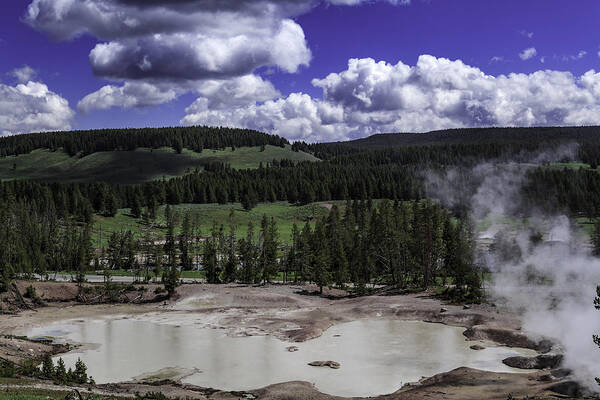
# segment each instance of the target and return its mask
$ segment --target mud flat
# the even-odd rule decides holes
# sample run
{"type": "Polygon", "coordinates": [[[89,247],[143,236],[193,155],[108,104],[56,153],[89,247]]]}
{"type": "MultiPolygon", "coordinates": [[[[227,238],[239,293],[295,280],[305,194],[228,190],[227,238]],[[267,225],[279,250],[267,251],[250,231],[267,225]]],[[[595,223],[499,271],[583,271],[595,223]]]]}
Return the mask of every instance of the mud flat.
{"type": "MultiPolygon", "coordinates": [[[[261,287],[251,287],[239,285],[184,285],[178,289],[178,297],[169,303],[108,305],[79,305],[70,302],[52,303],[36,311],[27,311],[0,319],[0,334],[27,334],[39,328],[63,321],[77,322],[94,320],[133,321],[167,325],[171,327],[217,328],[230,338],[256,336],[282,341],[279,351],[283,356],[293,357],[302,355],[306,341],[322,336],[345,335],[333,331],[355,321],[424,321],[443,324],[453,327],[468,328],[464,335],[477,340],[463,343],[466,348],[477,343],[494,346],[522,347],[544,352],[549,344],[530,337],[521,332],[518,316],[488,305],[475,305],[466,310],[461,306],[448,305],[426,294],[401,296],[378,296],[334,299],[298,294],[307,287],[281,285],[261,287]],[[285,349],[292,342],[298,343],[299,352],[289,353],[285,349]]],[[[435,398],[479,399],[484,398],[505,400],[509,393],[515,396],[556,396],[549,389],[569,378],[552,375],[549,371],[536,371],[524,373],[483,371],[472,368],[456,368],[449,364],[450,372],[434,371],[435,375],[404,386],[390,395],[381,398],[415,399],[430,398],[436,392],[435,398]]],[[[159,389],[168,393],[190,392],[190,397],[211,398],[225,398],[236,393],[201,388],[200,386],[217,387],[209,382],[194,381],[194,375],[202,376],[202,372],[170,376],[159,389]]],[[[306,382],[288,382],[267,386],[262,389],[242,388],[250,394],[263,398],[334,398],[306,382]]],[[[143,393],[146,384],[139,379],[135,382],[97,386],[96,390],[111,390],[125,394],[134,389],[143,393]]],[[[310,367],[316,374],[339,373],[349,364],[342,361],[342,369],[333,370],[310,367]]],[[[343,395],[357,395],[349,391],[339,390],[343,395]]],[[[149,387],[157,391],[155,379],[149,387]]],[[[398,381],[396,388],[407,383],[398,381]]],[[[468,349],[474,354],[482,352],[468,349]]],[[[156,371],[165,366],[157,366],[156,371]]]]}

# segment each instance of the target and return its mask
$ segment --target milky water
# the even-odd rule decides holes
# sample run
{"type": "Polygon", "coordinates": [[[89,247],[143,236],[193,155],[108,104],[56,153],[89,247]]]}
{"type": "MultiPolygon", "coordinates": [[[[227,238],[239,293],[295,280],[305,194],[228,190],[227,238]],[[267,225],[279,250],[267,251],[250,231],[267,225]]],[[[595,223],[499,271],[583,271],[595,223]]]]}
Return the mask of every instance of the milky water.
{"type": "Polygon", "coordinates": [[[492,347],[477,351],[468,348],[475,343],[466,341],[462,333],[464,329],[429,323],[375,319],[358,321],[337,325],[325,331],[321,337],[302,343],[286,343],[271,336],[229,337],[224,330],[206,328],[191,324],[158,323],[150,318],[139,317],[134,319],[85,320],[54,324],[32,330],[29,336],[52,336],[73,342],[98,344],[62,356],[68,366],[72,366],[79,357],[88,365],[88,371],[97,383],[123,381],[167,367],[198,369],[183,382],[225,390],[244,390],[255,389],[276,383],[297,380],[312,382],[321,392],[343,396],[369,396],[392,393],[406,383],[464,366],[499,372],[518,372],[502,364],[501,360],[510,356],[536,354],[529,350],[492,347]],[[310,361],[331,360],[341,363],[340,369],[307,366],[310,361]],[[285,349],[292,344],[300,349],[296,352],[289,352],[285,349]]]}

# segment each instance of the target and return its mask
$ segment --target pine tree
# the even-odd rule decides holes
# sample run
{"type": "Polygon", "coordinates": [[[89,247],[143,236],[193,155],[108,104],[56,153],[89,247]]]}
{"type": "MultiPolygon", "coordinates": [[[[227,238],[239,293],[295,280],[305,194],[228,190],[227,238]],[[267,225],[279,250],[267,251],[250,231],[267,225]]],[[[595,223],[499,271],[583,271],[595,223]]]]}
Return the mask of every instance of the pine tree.
{"type": "Polygon", "coordinates": [[[204,243],[203,254],[203,267],[206,272],[207,283],[215,284],[220,283],[220,270],[218,260],[218,246],[219,236],[216,221],[213,225],[211,238],[207,239],[204,243]]]}
{"type": "MultiPolygon", "coordinates": [[[[598,310],[600,310],[600,286],[598,286],[597,289],[597,296],[594,301],[595,308],[598,310]]],[[[594,341],[597,346],[600,347],[600,336],[596,335],[593,338],[594,341]]],[[[600,383],[600,378],[595,378],[599,385],[600,383]]]]}
{"type": "Polygon", "coordinates": [[[43,377],[49,379],[53,379],[55,376],[55,370],[53,362],[51,358],[50,354],[47,353],[44,357],[43,359],[42,366],[42,373],[43,377]]]}
{"type": "Polygon", "coordinates": [[[311,273],[311,278],[319,288],[320,295],[323,293],[323,287],[329,285],[331,279],[330,266],[330,259],[329,250],[326,245],[327,239],[324,225],[322,220],[318,220],[313,233],[311,249],[313,253],[312,262],[310,267],[311,273]]]}
{"type": "Polygon", "coordinates": [[[153,258],[154,266],[153,270],[154,274],[154,279],[156,282],[156,279],[160,276],[162,276],[163,263],[164,253],[164,248],[162,245],[158,244],[159,245],[153,245],[153,258]]]}
{"type": "Polygon", "coordinates": [[[134,218],[138,219],[141,217],[142,213],[142,208],[140,199],[138,195],[136,194],[133,199],[133,203],[131,209],[131,213],[134,217],[134,218]]]}
{"type": "Polygon", "coordinates": [[[240,238],[238,245],[241,265],[240,280],[245,283],[251,283],[255,281],[256,277],[256,265],[257,253],[254,241],[254,225],[249,221],[245,240],[240,238]]]}
{"type": "Polygon", "coordinates": [[[58,383],[63,384],[67,382],[67,372],[65,366],[65,364],[62,358],[59,358],[55,370],[55,379],[58,383]]]}
{"type": "Polygon", "coordinates": [[[230,232],[227,239],[226,248],[226,252],[225,265],[223,273],[223,279],[225,283],[227,283],[235,281],[237,273],[237,265],[238,261],[236,253],[235,226],[232,224],[230,227],[230,232]]]}
{"type": "Polygon", "coordinates": [[[91,225],[87,224],[84,228],[83,232],[80,233],[78,242],[77,255],[77,273],[76,280],[78,283],[80,291],[82,286],[82,285],[85,280],[85,272],[89,269],[93,255],[93,248],[91,238],[91,225]]]}
{"type": "Polygon", "coordinates": [[[179,271],[177,263],[177,259],[175,237],[176,217],[175,213],[169,210],[166,214],[167,220],[167,231],[164,249],[167,256],[167,268],[163,270],[162,280],[169,297],[173,296],[179,283],[179,271]]]}
{"type": "Polygon", "coordinates": [[[74,382],[80,384],[84,384],[88,382],[87,369],[87,367],[79,357],[75,365],[75,369],[72,374],[73,376],[74,382]]]}
{"type": "Polygon", "coordinates": [[[592,234],[592,236],[593,254],[596,256],[600,256],[600,221],[598,218],[595,222],[594,230],[592,234]]]}
{"type": "Polygon", "coordinates": [[[118,208],[118,200],[115,195],[111,190],[109,194],[108,194],[103,215],[106,217],[113,217],[116,215],[118,208]]]}
{"type": "Polygon", "coordinates": [[[299,236],[297,248],[297,252],[298,256],[296,276],[298,276],[299,279],[304,281],[311,277],[309,275],[310,264],[311,266],[312,253],[311,246],[312,230],[309,222],[307,220],[299,236]]]}
{"type": "Polygon", "coordinates": [[[341,287],[343,288],[348,280],[348,265],[344,245],[344,233],[342,227],[342,223],[338,207],[334,205],[331,210],[327,219],[326,235],[328,239],[327,243],[329,247],[329,253],[331,264],[331,279],[341,287]]]}
{"type": "Polygon", "coordinates": [[[298,249],[300,238],[300,232],[295,221],[292,227],[292,242],[287,254],[286,261],[286,272],[284,278],[284,282],[288,280],[287,272],[294,272],[294,281],[297,281],[298,277],[297,275],[298,267],[298,249]]]}
{"type": "Polygon", "coordinates": [[[259,263],[261,270],[261,279],[263,283],[268,283],[277,272],[277,262],[278,236],[277,227],[274,218],[269,221],[265,214],[262,219],[261,223],[260,242],[260,247],[259,263]]]}
{"type": "Polygon", "coordinates": [[[192,239],[192,227],[191,216],[189,212],[184,215],[184,216],[179,237],[179,245],[181,264],[183,270],[192,270],[192,253],[191,249],[192,239]]]}

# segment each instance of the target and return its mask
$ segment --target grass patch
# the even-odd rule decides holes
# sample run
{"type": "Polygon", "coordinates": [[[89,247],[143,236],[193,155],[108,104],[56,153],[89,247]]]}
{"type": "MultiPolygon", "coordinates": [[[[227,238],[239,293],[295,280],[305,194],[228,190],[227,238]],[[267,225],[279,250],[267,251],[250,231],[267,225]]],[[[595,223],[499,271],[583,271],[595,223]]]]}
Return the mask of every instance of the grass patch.
{"type": "Polygon", "coordinates": [[[242,147],[234,149],[214,150],[206,149],[201,154],[186,149],[179,155],[171,148],[163,148],[157,149],[139,148],[134,151],[120,151],[98,152],[82,157],[71,157],[63,151],[52,151],[45,149],[38,149],[26,154],[0,158],[0,180],[25,179],[45,180],[66,182],[103,181],[125,184],[139,183],[151,180],[179,176],[201,169],[204,163],[217,161],[230,164],[232,168],[241,169],[258,168],[261,162],[265,164],[274,160],[286,159],[296,161],[318,161],[318,159],[307,153],[293,151],[288,144],[284,148],[268,145],[263,152],[260,147],[242,147]]]}
{"type": "MultiPolygon", "coordinates": [[[[60,389],[57,386],[57,390],[51,390],[29,387],[7,387],[0,390],[0,400],[36,400],[59,399],[63,399],[70,391],[68,388],[60,389]]],[[[21,384],[31,384],[31,382],[21,382],[21,384]]]]}
{"type": "MultiPolygon", "coordinates": [[[[197,217],[202,236],[210,236],[214,220],[219,226],[223,224],[225,233],[229,233],[229,226],[236,226],[236,238],[246,237],[248,225],[251,221],[257,235],[263,215],[274,218],[277,224],[281,242],[287,243],[291,241],[293,225],[296,221],[300,230],[307,220],[313,225],[315,219],[328,215],[328,204],[337,204],[341,209],[346,202],[338,201],[320,202],[302,206],[293,205],[287,202],[261,203],[250,211],[244,210],[240,203],[222,205],[218,204],[185,204],[172,206],[181,216],[188,212],[197,217]]],[[[120,209],[115,217],[108,218],[99,216],[95,217],[94,229],[92,235],[93,245],[97,248],[106,247],[110,233],[125,230],[129,230],[140,237],[145,229],[150,229],[139,219],[135,219],[130,213],[130,209],[120,209]]],[[[156,225],[164,226],[164,205],[159,210],[156,225]]],[[[151,231],[158,236],[164,237],[166,229],[154,226],[151,231]]]]}

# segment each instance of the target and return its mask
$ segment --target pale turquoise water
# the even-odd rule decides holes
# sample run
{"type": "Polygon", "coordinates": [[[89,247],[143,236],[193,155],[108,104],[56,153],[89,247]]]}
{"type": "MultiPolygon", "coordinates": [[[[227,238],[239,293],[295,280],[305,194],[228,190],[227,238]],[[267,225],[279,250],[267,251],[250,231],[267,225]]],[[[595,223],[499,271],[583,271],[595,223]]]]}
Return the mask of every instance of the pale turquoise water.
{"type": "Polygon", "coordinates": [[[79,356],[88,366],[89,372],[98,383],[123,381],[167,367],[196,368],[201,371],[183,379],[186,383],[226,390],[242,390],[255,389],[275,383],[295,380],[312,381],[321,392],[343,396],[371,396],[395,392],[405,383],[463,366],[499,372],[513,372],[514,370],[502,364],[501,360],[509,356],[534,353],[528,350],[492,347],[479,351],[469,349],[473,342],[466,341],[461,328],[418,322],[375,320],[364,320],[337,325],[326,331],[321,337],[302,343],[294,343],[300,350],[292,353],[285,350],[290,344],[270,336],[228,337],[225,331],[198,327],[193,324],[173,325],[167,316],[164,322],[159,323],[142,318],[59,323],[31,330],[30,336],[44,335],[61,337],[71,342],[99,344],[80,353],[70,353],[62,356],[68,366],[73,365],[79,356]],[[333,360],[341,363],[341,368],[337,370],[307,366],[307,363],[316,360],[333,360]]]}

